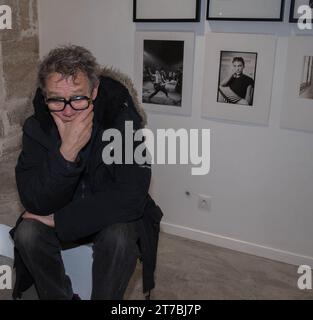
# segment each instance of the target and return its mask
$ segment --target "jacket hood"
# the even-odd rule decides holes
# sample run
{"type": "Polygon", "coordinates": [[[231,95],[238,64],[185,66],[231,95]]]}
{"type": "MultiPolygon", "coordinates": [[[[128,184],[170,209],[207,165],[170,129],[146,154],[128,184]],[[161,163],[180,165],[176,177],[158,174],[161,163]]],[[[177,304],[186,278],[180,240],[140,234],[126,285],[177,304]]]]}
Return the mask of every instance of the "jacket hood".
{"type": "MultiPolygon", "coordinates": [[[[111,127],[114,121],[121,109],[121,107],[126,105],[134,110],[140,118],[142,127],[144,127],[147,123],[147,116],[138,98],[138,94],[131,79],[123,73],[111,67],[104,67],[99,78],[100,82],[97,96],[94,102],[95,121],[97,121],[106,127],[111,127]]],[[[42,90],[38,87],[33,100],[34,112],[34,116],[38,121],[43,130],[47,132],[49,131],[54,122],[52,117],[45,102],[42,90]]]]}
{"type": "Polygon", "coordinates": [[[123,73],[118,70],[111,67],[104,67],[102,70],[101,76],[108,78],[110,78],[118,82],[124,86],[128,91],[128,92],[132,99],[136,110],[140,116],[142,120],[142,124],[145,126],[147,123],[147,116],[139,100],[137,90],[136,90],[133,82],[127,75],[123,73]]]}

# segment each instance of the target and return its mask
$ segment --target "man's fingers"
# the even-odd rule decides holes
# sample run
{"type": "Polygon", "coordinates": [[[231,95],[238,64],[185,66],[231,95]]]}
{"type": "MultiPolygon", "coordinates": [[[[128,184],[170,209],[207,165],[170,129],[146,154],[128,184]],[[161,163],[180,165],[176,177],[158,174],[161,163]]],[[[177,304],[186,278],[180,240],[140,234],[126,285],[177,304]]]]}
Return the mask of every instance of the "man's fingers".
{"type": "Polygon", "coordinates": [[[22,218],[27,219],[32,218],[34,215],[27,212],[23,214],[22,218]]]}
{"type": "Polygon", "coordinates": [[[25,219],[29,219],[38,221],[48,226],[53,227],[55,226],[54,220],[54,216],[53,214],[48,216],[40,216],[36,215],[26,212],[22,217],[25,219]]]}
{"type": "Polygon", "coordinates": [[[61,131],[62,133],[63,129],[64,131],[65,125],[61,119],[56,115],[53,113],[51,113],[52,116],[58,128],[59,132],[61,131]]]}
{"type": "Polygon", "coordinates": [[[80,137],[80,141],[85,145],[88,143],[91,137],[92,131],[92,123],[90,124],[88,124],[81,133],[80,137]]]}
{"type": "Polygon", "coordinates": [[[93,124],[93,114],[89,114],[89,116],[78,124],[78,125],[76,126],[80,128],[80,132],[82,133],[91,128],[92,128],[93,124]]]}
{"type": "Polygon", "coordinates": [[[83,122],[86,126],[87,125],[91,123],[93,123],[94,114],[92,111],[91,114],[90,112],[86,118],[82,120],[82,124],[83,122]]]}
{"type": "Polygon", "coordinates": [[[93,112],[89,114],[84,120],[80,122],[80,127],[83,128],[89,127],[91,125],[92,127],[93,123],[93,120],[94,116],[93,112]]]}
{"type": "Polygon", "coordinates": [[[81,137],[83,140],[86,136],[87,137],[89,138],[88,140],[88,142],[91,136],[92,130],[92,123],[90,124],[88,124],[82,132],[81,137]]]}
{"type": "Polygon", "coordinates": [[[93,114],[93,109],[94,109],[92,104],[91,104],[88,109],[84,110],[77,116],[73,122],[79,122],[83,121],[91,114],[93,114]]]}
{"type": "Polygon", "coordinates": [[[41,221],[41,217],[40,216],[29,213],[25,213],[22,217],[24,219],[29,219],[34,220],[41,221]]]}

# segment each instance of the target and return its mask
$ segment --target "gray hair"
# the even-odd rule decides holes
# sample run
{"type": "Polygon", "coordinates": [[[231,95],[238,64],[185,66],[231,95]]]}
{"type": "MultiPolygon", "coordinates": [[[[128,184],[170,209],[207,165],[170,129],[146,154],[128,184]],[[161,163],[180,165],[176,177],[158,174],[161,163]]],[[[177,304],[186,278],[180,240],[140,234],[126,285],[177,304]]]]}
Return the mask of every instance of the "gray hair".
{"type": "Polygon", "coordinates": [[[79,46],[71,45],[67,45],[58,47],[50,51],[44,58],[39,67],[38,78],[39,86],[44,92],[45,90],[46,80],[49,75],[54,72],[58,73],[62,75],[64,79],[71,77],[75,79],[78,73],[81,72],[87,76],[89,80],[90,90],[96,87],[99,81],[100,67],[92,53],[83,47],[79,46]]]}

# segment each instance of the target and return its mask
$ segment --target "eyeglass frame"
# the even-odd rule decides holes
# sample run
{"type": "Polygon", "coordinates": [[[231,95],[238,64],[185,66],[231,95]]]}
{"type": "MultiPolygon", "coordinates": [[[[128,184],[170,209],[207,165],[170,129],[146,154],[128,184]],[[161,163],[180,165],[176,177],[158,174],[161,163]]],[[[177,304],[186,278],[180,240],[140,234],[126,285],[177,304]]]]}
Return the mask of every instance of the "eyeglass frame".
{"type": "Polygon", "coordinates": [[[45,98],[45,102],[50,112],[60,112],[64,111],[67,105],[70,105],[71,108],[76,111],[82,111],[88,109],[93,100],[91,97],[83,96],[76,96],[74,97],[70,97],[70,99],[68,100],[64,98],[45,98]],[[64,103],[64,105],[63,109],[57,110],[51,110],[49,107],[48,102],[49,100],[53,100],[64,103]],[[87,100],[88,104],[85,108],[81,109],[76,109],[76,108],[72,106],[71,102],[77,100],[83,100],[83,99],[87,100]]]}

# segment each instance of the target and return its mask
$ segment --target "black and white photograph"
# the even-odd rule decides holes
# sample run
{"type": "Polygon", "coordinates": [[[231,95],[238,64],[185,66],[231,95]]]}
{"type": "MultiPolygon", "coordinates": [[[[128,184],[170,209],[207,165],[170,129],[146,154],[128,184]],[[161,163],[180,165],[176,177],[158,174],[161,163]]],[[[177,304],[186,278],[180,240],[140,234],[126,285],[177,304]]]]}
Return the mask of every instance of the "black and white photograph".
{"type": "Polygon", "coordinates": [[[285,129],[289,129],[313,132],[313,74],[313,55],[311,54],[313,51],[313,37],[303,36],[294,36],[287,39],[285,44],[287,52],[286,73],[284,89],[283,100],[283,105],[281,113],[281,127],[285,129]]]}
{"type": "Polygon", "coordinates": [[[217,102],[235,104],[247,106],[253,106],[253,100],[255,88],[255,84],[257,61],[257,53],[249,52],[221,51],[220,58],[220,63],[217,98],[217,102]]]}
{"type": "Polygon", "coordinates": [[[313,0],[291,0],[289,22],[296,23],[298,22],[300,15],[298,12],[299,7],[305,5],[309,6],[313,11],[313,0]]]}
{"type": "Polygon", "coordinates": [[[305,56],[303,60],[303,66],[301,79],[299,96],[302,98],[309,99],[313,99],[313,74],[312,76],[313,68],[313,56],[305,56]]]}
{"type": "Polygon", "coordinates": [[[144,40],[143,75],[142,98],[143,103],[181,107],[182,103],[183,71],[184,51],[184,41],[144,40]]]}
{"type": "Polygon", "coordinates": [[[135,59],[134,63],[135,79],[141,101],[145,110],[155,113],[161,113],[190,116],[191,112],[193,93],[194,46],[195,42],[195,34],[192,32],[171,32],[142,31],[136,32],[135,43],[135,59]]]}
{"type": "Polygon", "coordinates": [[[219,33],[214,33],[206,35],[205,64],[204,81],[202,101],[202,117],[226,121],[231,121],[253,123],[260,125],[267,125],[269,120],[272,92],[272,86],[276,47],[277,38],[271,35],[249,34],[219,33]]]}

